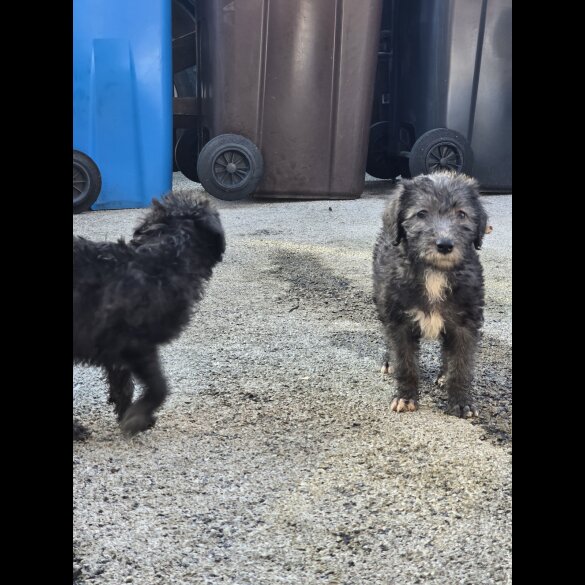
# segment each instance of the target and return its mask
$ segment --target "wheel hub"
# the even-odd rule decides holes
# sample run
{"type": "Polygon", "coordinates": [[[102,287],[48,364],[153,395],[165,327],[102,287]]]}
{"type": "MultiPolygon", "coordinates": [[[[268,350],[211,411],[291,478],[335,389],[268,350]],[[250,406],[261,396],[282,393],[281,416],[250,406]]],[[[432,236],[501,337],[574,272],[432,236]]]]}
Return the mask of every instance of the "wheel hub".
{"type": "Polygon", "coordinates": [[[443,169],[458,171],[460,170],[462,163],[461,157],[457,149],[452,145],[443,143],[436,146],[430,150],[426,159],[426,163],[428,171],[431,172],[443,169]]]}
{"type": "Polygon", "coordinates": [[[243,153],[232,149],[222,152],[217,156],[213,165],[213,170],[215,178],[223,187],[228,188],[238,187],[248,176],[251,170],[249,161],[243,153]]]}

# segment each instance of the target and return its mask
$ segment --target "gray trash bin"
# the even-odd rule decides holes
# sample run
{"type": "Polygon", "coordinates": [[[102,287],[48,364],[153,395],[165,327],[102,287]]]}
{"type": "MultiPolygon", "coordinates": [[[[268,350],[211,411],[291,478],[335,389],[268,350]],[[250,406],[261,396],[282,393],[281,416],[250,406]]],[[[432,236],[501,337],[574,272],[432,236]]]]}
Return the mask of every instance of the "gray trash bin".
{"type": "Polygon", "coordinates": [[[197,166],[199,178],[209,192],[220,198],[237,199],[254,192],[255,197],[312,199],[357,197],[363,190],[382,0],[201,0],[199,30],[201,46],[201,122],[206,144],[202,147],[197,166]]]}
{"type": "Polygon", "coordinates": [[[367,171],[380,178],[390,178],[399,174],[414,175],[440,168],[451,168],[472,174],[479,180],[483,190],[508,191],[512,186],[512,77],[511,30],[512,0],[386,0],[372,123],[367,171]]]}

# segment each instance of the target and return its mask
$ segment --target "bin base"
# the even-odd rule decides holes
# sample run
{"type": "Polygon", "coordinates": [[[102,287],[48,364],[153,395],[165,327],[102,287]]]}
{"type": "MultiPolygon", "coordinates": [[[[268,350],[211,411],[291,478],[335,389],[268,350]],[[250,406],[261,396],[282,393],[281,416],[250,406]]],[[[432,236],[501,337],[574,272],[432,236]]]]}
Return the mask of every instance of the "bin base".
{"type": "Polygon", "coordinates": [[[360,198],[362,193],[320,193],[316,194],[304,193],[258,193],[251,195],[255,199],[267,199],[290,200],[347,200],[360,198]]]}

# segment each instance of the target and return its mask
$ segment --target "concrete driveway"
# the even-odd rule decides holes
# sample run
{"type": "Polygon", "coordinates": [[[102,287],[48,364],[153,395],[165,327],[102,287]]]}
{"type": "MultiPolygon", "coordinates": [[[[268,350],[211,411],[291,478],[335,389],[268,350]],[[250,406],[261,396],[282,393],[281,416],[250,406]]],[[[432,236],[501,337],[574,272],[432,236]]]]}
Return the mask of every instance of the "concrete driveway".
{"type": "MultiPolygon", "coordinates": [[[[388,410],[395,383],[379,373],[384,344],[371,299],[371,251],[392,186],[371,182],[361,199],[346,201],[217,203],[227,235],[228,249],[187,332],[161,352],[172,394],[162,409],[155,428],[133,439],[122,438],[106,398],[106,386],[99,369],[74,367],[74,415],[93,432],[87,443],[74,443],[74,570],[79,584],[137,584],[338,585],[487,584],[511,582],[511,196],[483,197],[495,232],[485,238],[481,255],[486,275],[486,315],[475,387],[481,418],[472,422],[444,415],[444,394],[431,384],[439,365],[438,345],[427,341],[422,350],[422,398],[420,412],[399,415],[388,410]]],[[[93,239],[128,237],[143,210],[91,212],[74,217],[74,233],[93,239]]]]}

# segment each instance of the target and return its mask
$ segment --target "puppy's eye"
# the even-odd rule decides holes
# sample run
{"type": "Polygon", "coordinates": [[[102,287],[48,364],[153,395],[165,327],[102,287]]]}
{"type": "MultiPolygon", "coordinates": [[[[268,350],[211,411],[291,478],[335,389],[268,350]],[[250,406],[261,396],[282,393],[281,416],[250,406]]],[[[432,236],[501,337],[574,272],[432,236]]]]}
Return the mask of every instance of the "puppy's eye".
{"type": "Polygon", "coordinates": [[[425,218],[427,216],[428,212],[426,210],[422,210],[417,213],[417,217],[421,218],[425,218]]]}
{"type": "Polygon", "coordinates": [[[468,216],[467,215],[464,211],[460,210],[457,213],[457,217],[460,219],[464,219],[468,216]]]}

